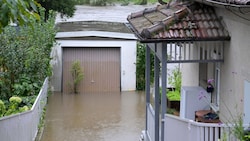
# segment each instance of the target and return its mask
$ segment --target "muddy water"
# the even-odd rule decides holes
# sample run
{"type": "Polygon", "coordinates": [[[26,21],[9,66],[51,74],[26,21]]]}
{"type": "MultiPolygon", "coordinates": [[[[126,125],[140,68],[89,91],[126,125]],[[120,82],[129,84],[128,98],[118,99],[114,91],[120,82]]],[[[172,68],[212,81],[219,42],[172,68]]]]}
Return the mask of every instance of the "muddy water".
{"type": "Polygon", "coordinates": [[[41,141],[138,141],[141,131],[145,126],[145,96],[144,92],[122,92],[122,93],[88,94],[64,94],[56,93],[49,96],[45,121],[45,126],[43,134],[41,141]]]}

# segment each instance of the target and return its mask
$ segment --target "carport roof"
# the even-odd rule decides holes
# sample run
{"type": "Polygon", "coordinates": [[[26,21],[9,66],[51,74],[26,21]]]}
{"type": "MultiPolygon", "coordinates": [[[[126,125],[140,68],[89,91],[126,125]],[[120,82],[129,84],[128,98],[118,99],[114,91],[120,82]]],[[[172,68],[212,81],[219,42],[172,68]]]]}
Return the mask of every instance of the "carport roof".
{"type": "Polygon", "coordinates": [[[66,32],[83,31],[101,31],[112,32],[127,33],[131,33],[131,32],[124,23],[114,22],[96,21],[75,21],[71,22],[60,22],[56,24],[57,29],[58,27],[58,32],[66,32]]]}
{"type": "Polygon", "coordinates": [[[230,37],[225,25],[224,24],[222,18],[217,16],[213,8],[209,6],[197,3],[189,2],[184,3],[182,2],[176,2],[164,5],[160,5],[152,8],[148,8],[130,15],[127,18],[130,24],[130,27],[132,30],[142,42],[156,42],[165,40],[170,41],[186,41],[203,40],[207,41],[220,40],[230,40],[230,37]]]}

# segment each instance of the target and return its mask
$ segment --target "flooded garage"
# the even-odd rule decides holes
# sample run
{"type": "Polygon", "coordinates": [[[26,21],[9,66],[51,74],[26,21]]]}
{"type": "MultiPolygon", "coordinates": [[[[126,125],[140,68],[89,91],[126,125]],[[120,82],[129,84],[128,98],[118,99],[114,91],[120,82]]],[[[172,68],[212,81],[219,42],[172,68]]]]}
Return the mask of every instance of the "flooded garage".
{"type": "Polygon", "coordinates": [[[81,94],[69,94],[55,93],[49,96],[45,121],[45,125],[41,141],[138,141],[142,130],[145,128],[145,96],[144,92],[123,92],[119,93],[103,93],[81,94]]]}

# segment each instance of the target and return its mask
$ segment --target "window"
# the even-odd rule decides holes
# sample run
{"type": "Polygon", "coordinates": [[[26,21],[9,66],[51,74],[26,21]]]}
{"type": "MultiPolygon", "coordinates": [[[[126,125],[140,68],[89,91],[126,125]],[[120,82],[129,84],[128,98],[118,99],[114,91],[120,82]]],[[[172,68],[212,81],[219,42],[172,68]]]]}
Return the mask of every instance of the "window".
{"type": "Polygon", "coordinates": [[[207,86],[207,82],[208,78],[207,74],[208,68],[208,64],[206,63],[200,63],[199,66],[199,85],[204,88],[207,86]]]}
{"type": "Polygon", "coordinates": [[[216,63],[215,66],[215,71],[214,75],[215,73],[214,79],[215,77],[214,81],[215,79],[214,84],[214,92],[212,94],[211,107],[215,112],[219,111],[219,102],[220,94],[219,96],[220,92],[220,68],[219,63],[216,63]]]}
{"type": "Polygon", "coordinates": [[[207,82],[209,79],[213,79],[212,85],[214,86],[214,90],[211,95],[211,102],[210,106],[215,112],[219,111],[219,106],[220,82],[220,63],[200,63],[199,66],[199,85],[205,89],[207,88],[207,82]]]}

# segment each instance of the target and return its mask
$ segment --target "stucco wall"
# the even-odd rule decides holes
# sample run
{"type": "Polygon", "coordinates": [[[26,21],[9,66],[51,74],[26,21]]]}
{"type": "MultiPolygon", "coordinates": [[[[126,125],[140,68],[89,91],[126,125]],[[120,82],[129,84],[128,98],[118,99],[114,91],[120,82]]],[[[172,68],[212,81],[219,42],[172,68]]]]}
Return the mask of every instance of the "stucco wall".
{"type": "Polygon", "coordinates": [[[230,112],[234,115],[241,113],[244,109],[243,105],[244,99],[244,80],[250,81],[250,20],[250,16],[247,16],[247,14],[243,14],[232,12],[228,10],[220,8],[216,10],[219,16],[223,16],[223,19],[231,37],[231,42],[225,43],[224,56],[224,63],[221,64],[221,82],[220,105],[220,118],[224,121],[231,117],[230,112]],[[237,14],[243,16],[243,19],[237,14]]]}
{"type": "Polygon", "coordinates": [[[182,86],[198,86],[199,84],[199,75],[196,74],[199,74],[199,64],[197,63],[184,63],[181,65],[182,77],[182,86]]]}
{"type": "Polygon", "coordinates": [[[53,91],[61,91],[62,71],[62,47],[120,47],[121,49],[121,89],[122,91],[126,91],[135,90],[136,88],[136,68],[135,64],[136,60],[136,41],[134,40],[118,40],[112,39],[114,40],[57,40],[58,44],[54,48],[52,52],[53,60],[52,59],[53,71],[53,75],[51,78],[51,83],[53,91]]]}

